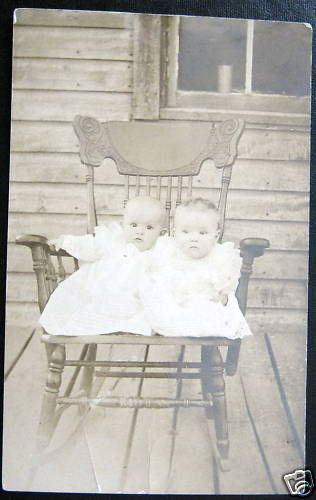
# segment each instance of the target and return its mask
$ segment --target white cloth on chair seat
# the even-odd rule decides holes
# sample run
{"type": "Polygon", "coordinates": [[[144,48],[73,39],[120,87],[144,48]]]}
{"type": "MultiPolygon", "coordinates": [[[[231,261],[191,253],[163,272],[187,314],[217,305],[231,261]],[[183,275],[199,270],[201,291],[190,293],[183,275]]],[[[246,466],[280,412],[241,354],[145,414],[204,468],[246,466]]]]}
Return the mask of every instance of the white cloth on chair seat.
{"type": "Polygon", "coordinates": [[[98,226],[95,230],[95,235],[76,236],[66,235],[58,239],[58,245],[72,255],[82,261],[80,269],[58,285],[56,289],[52,294],[41,316],[39,321],[47,333],[54,335],[69,335],[73,336],[102,334],[118,332],[126,332],[147,335],[151,335],[151,328],[144,315],[143,308],[138,296],[138,284],[144,270],[151,251],[140,252],[133,244],[125,242],[123,231],[119,223],[114,222],[106,226],[98,226]]]}
{"type": "Polygon", "coordinates": [[[242,260],[238,250],[234,248],[233,243],[216,244],[210,254],[204,258],[198,259],[193,259],[186,256],[176,247],[174,238],[164,237],[158,240],[151,256],[151,263],[144,275],[141,284],[140,294],[148,321],[157,333],[168,336],[182,336],[205,337],[214,336],[232,339],[241,338],[252,333],[239,307],[235,294],[239,279],[242,260]],[[228,301],[226,305],[213,299],[220,292],[228,295],[228,301]]]}

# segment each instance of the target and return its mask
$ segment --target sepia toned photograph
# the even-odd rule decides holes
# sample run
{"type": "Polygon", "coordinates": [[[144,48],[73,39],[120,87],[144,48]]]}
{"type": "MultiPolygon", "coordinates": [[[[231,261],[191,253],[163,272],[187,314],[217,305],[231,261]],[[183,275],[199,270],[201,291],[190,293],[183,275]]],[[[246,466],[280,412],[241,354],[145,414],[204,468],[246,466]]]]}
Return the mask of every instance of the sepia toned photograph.
{"type": "Polygon", "coordinates": [[[8,234],[2,477],[4,490],[39,492],[185,494],[309,494],[314,481],[305,461],[306,366],[310,173],[310,115],[312,27],[306,23],[132,13],[37,9],[16,9],[13,21],[12,96],[8,234]]]}

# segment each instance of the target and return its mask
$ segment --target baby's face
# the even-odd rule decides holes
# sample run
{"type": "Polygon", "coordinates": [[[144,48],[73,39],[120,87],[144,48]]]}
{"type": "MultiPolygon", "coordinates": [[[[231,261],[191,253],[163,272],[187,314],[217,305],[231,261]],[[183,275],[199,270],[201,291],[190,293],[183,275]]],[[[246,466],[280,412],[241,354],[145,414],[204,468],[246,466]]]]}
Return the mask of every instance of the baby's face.
{"type": "Polygon", "coordinates": [[[161,211],[155,206],[147,206],[141,202],[127,206],[123,221],[123,227],[127,243],[132,243],[141,251],[145,251],[151,249],[154,245],[161,232],[162,228],[161,211]]]}
{"type": "Polygon", "coordinates": [[[182,208],[176,216],[175,221],[175,232],[174,234],[177,246],[185,255],[191,258],[196,259],[202,258],[208,255],[218,240],[219,231],[218,230],[218,218],[216,214],[210,211],[198,211],[190,210],[185,207],[182,208]]]}

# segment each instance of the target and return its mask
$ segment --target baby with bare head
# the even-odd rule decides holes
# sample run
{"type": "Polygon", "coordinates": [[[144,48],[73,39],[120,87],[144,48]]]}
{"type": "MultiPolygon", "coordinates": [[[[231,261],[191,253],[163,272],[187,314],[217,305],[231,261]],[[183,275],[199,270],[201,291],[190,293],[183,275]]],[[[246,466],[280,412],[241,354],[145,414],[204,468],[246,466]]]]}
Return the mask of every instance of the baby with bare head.
{"type": "Polygon", "coordinates": [[[125,332],[150,335],[151,329],[143,314],[143,308],[138,295],[138,284],[145,269],[152,250],[163,229],[165,216],[162,204],[157,200],[147,196],[139,196],[128,201],[125,207],[122,224],[114,222],[96,227],[94,235],[77,236],[65,235],[51,242],[58,248],[62,248],[81,262],[81,268],[61,283],[52,294],[40,318],[40,323],[48,333],[58,335],[83,335],[125,332]]]}
{"type": "Polygon", "coordinates": [[[161,335],[172,336],[217,336],[232,338],[240,338],[251,333],[238,305],[235,294],[240,274],[241,260],[239,252],[231,242],[219,243],[220,231],[220,219],[218,210],[211,201],[201,198],[195,198],[185,202],[175,210],[173,237],[163,237],[157,242],[151,258],[152,264],[146,271],[141,289],[141,297],[148,320],[155,331],[161,335]]]}

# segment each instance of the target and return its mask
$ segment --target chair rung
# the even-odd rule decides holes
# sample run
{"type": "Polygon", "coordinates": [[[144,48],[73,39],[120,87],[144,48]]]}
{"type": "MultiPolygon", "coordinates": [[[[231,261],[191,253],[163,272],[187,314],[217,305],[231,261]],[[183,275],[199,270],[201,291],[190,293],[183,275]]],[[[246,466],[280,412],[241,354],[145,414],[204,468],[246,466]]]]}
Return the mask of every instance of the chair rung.
{"type": "Polygon", "coordinates": [[[185,408],[192,407],[212,407],[212,400],[190,399],[155,398],[127,397],[117,397],[95,398],[90,398],[84,397],[80,398],[62,397],[57,398],[57,404],[88,405],[116,408],[162,408],[181,407],[185,408]]]}
{"type": "MultiPolygon", "coordinates": [[[[111,378],[139,378],[143,379],[150,378],[173,379],[200,379],[201,377],[200,373],[195,373],[173,372],[139,372],[133,371],[127,372],[120,372],[108,371],[104,376],[111,378]]],[[[103,376],[100,373],[99,376],[103,376]]]]}
{"type": "Polygon", "coordinates": [[[134,367],[157,368],[201,368],[201,362],[184,362],[178,363],[174,361],[172,362],[165,362],[143,361],[105,361],[100,360],[92,361],[72,360],[68,360],[65,362],[65,366],[84,366],[107,367],[134,367]]]}

